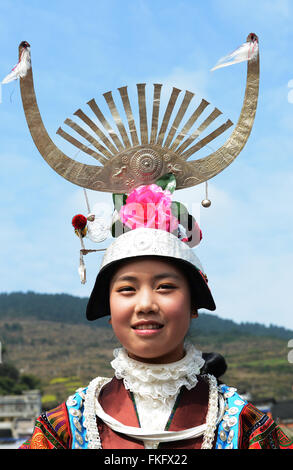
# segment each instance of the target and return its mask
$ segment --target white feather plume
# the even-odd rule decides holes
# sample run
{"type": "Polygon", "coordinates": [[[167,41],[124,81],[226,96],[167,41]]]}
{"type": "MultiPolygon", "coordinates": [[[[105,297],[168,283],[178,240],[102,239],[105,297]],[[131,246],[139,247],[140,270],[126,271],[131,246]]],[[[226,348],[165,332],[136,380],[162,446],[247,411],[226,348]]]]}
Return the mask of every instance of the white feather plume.
{"type": "Polygon", "coordinates": [[[220,59],[216,65],[210,70],[213,71],[217,69],[235,64],[241,62],[255,59],[257,57],[258,49],[258,41],[250,41],[246,42],[230,54],[220,59]]]}
{"type": "Polygon", "coordinates": [[[30,47],[28,47],[23,49],[21,56],[19,61],[8,75],[2,80],[2,84],[6,84],[16,79],[25,77],[28,71],[31,67],[30,47]]]}

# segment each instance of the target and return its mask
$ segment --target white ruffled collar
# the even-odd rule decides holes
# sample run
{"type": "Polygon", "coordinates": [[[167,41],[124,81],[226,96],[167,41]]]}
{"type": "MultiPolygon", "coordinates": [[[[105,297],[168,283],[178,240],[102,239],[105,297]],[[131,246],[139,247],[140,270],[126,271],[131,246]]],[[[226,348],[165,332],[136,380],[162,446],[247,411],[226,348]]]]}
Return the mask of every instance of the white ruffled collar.
{"type": "Polygon", "coordinates": [[[186,354],[181,360],[167,364],[152,364],[140,362],[130,358],[124,348],[115,349],[113,353],[115,358],[111,363],[111,365],[115,371],[115,377],[123,380],[125,388],[144,397],[150,397],[154,399],[165,399],[173,397],[177,394],[183,385],[189,390],[196,386],[198,381],[197,376],[205,362],[202,357],[202,353],[195,348],[191,343],[187,342],[184,345],[186,354]]]}

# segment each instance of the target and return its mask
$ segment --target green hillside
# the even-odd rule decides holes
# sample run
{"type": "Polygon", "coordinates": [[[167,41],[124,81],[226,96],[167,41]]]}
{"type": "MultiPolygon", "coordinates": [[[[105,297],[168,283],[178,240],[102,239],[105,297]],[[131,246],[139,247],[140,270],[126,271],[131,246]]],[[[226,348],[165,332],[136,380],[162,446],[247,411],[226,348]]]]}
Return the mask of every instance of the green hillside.
{"type": "MultiPolygon", "coordinates": [[[[0,294],[0,340],[6,351],[3,362],[14,365],[23,376],[34,376],[41,381],[44,408],[51,407],[62,401],[80,386],[86,386],[93,377],[100,375],[111,377],[113,372],[110,365],[113,348],[119,346],[113,334],[107,318],[92,322],[87,321],[84,314],[87,300],[63,294],[56,295],[29,293],[0,294]]],[[[252,394],[253,399],[274,398],[280,400],[293,398],[293,364],[288,362],[288,340],[293,338],[293,332],[276,326],[267,327],[259,324],[238,324],[230,320],[221,319],[215,315],[204,313],[194,322],[188,336],[198,349],[204,352],[217,352],[223,355],[229,367],[222,380],[226,383],[237,387],[240,392],[248,392],[252,394]]]]}
{"type": "MultiPolygon", "coordinates": [[[[0,319],[36,319],[44,321],[62,322],[68,324],[89,324],[85,317],[87,298],[82,298],[73,296],[66,294],[42,294],[31,292],[23,293],[17,292],[9,294],[4,293],[0,294],[0,319]]],[[[215,315],[208,313],[201,313],[195,325],[196,331],[201,335],[235,335],[248,335],[289,339],[293,338],[293,331],[280,327],[272,325],[268,327],[257,323],[242,323],[238,324],[231,320],[222,319],[215,315]]],[[[92,327],[109,327],[107,318],[102,318],[96,321],[90,323],[92,327]]]]}

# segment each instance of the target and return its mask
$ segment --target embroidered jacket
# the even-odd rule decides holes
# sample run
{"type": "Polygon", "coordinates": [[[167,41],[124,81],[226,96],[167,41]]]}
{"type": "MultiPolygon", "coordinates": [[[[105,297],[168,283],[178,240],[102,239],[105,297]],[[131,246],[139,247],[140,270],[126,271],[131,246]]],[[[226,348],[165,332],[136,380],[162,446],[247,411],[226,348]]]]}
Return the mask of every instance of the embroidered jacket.
{"type": "MultiPolygon", "coordinates": [[[[220,388],[225,400],[225,413],[216,430],[213,447],[219,449],[272,449],[293,449],[293,443],[272,419],[239,396],[234,388],[221,384],[220,388]]],[[[84,408],[83,404],[87,388],[79,390],[64,403],[52,410],[42,413],[36,421],[32,437],[26,442],[21,445],[20,449],[87,449],[88,445],[83,413],[84,408]]],[[[180,391],[165,429],[171,431],[177,431],[197,426],[205,422],[208,405],[208,385],[200,376],[196,388],[188,390],[184,386],[180,391]]],[[[125,389],[123,381],[114,378],[101,389],[99,400],[105,412],[127,426],[140,427],[139,419],[132,393],[125,389]]],[[[104,449],[144,449],[143,442],[116,432],[109,428],[98,416],[96,420],[102,447],[104,449]]],[[[203,436],[196,438],[160,444],[158,449],[197,449],[201,447],[203,436]]]]}

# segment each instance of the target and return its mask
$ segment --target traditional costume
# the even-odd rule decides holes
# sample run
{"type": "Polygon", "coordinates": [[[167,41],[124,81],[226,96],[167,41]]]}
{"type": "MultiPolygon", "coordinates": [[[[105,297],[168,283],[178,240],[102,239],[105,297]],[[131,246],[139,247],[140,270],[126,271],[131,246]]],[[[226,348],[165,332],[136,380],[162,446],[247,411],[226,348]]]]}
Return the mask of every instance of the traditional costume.
{"type": "MultiPolygon", "coordinates": [[[[177,362],[166,364],[151,364],[131,359],[124,348],[116,349],[111,364],[116,373],[113,378],[96,377],[86,388],[77,390],[65,403],[53,410],[43,413],[37,421],[33,437],[21,448],[128,449],[189,449],[276,448],[293,448],[293,444],[267,415],[259,411],[237,394],[236,389],[219,383],[213,375],[200,373],[206,364],[201,354],[192,344],[185,342],[185,356],[177,362]]],[[[204,307],[214,309],[213,299],[199,261],[191,249],[171,233],[159,229],[139,228],[122,235],[108,248],[87,307],[87,319],[92,320],[109,313],[109,300],[108,289],[111,271],[121,260],[137,258],[141,256],[157,256],[161,259],[171,259],[175,262],[183,262],[196,293],[194,297],[196,308],[204,307]]]]}
{"type": "Polygon", "coordinates": [[[185,358],[170,364],[156,365],[144,363],[130,359],[123,348],[114,352],[115,358],[112,363],[115,373],[114,379],[98,378],[93,380],[87,388],[80,389],[65,402],[53,410],[43,413],[37,420],[32,438],[21,446],[22,449],[199,449],[293,449],[293,444],[271,418],[257,409],[237,394],[236,389],[225,385],[218,385],[213,377],[199,374],[203,360],[200,353],[191,345],[187,343],[185,358]]]}
{"type": "MultiPolygon", "coordinates": [[[[60,128],[56,133],[100,162],[99,166],[86,165],[75,161],[59,150],[49,137],[41,119],[35,96],[30,58],[30,45],[26,42],[21,43],[19,51],[19,76],[24,110],[29,128],[36,145],[42,155],[54,170],[73,183],[85,188],[113,193],[114,211],[109,227],[88,210],[88,217],[78,214],[72,222],[81,243],[79,271],[82,283],[86,282],[84,255],[96,250],[86,250],[84,243],[85,236],[97,242],[104,240],[110,231],[116,239],[107,249],[87,307],[86,317],[91,321],[109,314],[109,283],[114,270],[123,260],[149,256],[157,256],[183,268],[189,282],[193,308],[215,310],[215,305],[204,270],[193,249],[200,242],[202,235],[196,220],[180,202],[172,201],[173,190],[189,187],[207,181],[228,166],[238,155],[247,141],[253,124],[258,99],[259,69],[258,37],[251,33],[241,48],[223,61],[216,68],[243,60],[248,62],[247,85],[241,114],[232,134],[220,148],[205,158],[187,161],[191,156],[233,125],[230,119],[195,144],[195,140],[222,113],[216,108],[210,113],[196,130],[192,126],[210,103],[203,99],[181,128],[181,123],[193,97],[193,93],[186,91],[173,121],[171,117],[181,91],[174,87],[159,128],[160,99],[162,85],[154,84],[151,130],[149,134],[145,84],[137,84],[140,139],[126,87],[118,88],[127,120],[126,129],[111,92],[103,94],[118,131],[114,130],[93,98],[88,104],[95,117],[91,119],[80,109],[73,113],[86,124],[87,130],[68,118],[65,123],[88,142],[89,146],[79,141],[60,128]]],[[[115,372],[113,378],[96,377],[87,387],[79,389],[56,409],[45,412],[37,419],[33,435],[21,448],[26,449],[180,449],[293,448],[293,444],[274,421],[237,394],[237,389],[218,382],[215,376],[203,372],[205,365],[202,353],[186,341],[184,357],[179,361],[167,364],[151,364],[131,359],[124,348],[115,350],[112,365],[115,372]]],[[[207,208],[210,204],[207,194],[201,205],[207,208]]]]}

